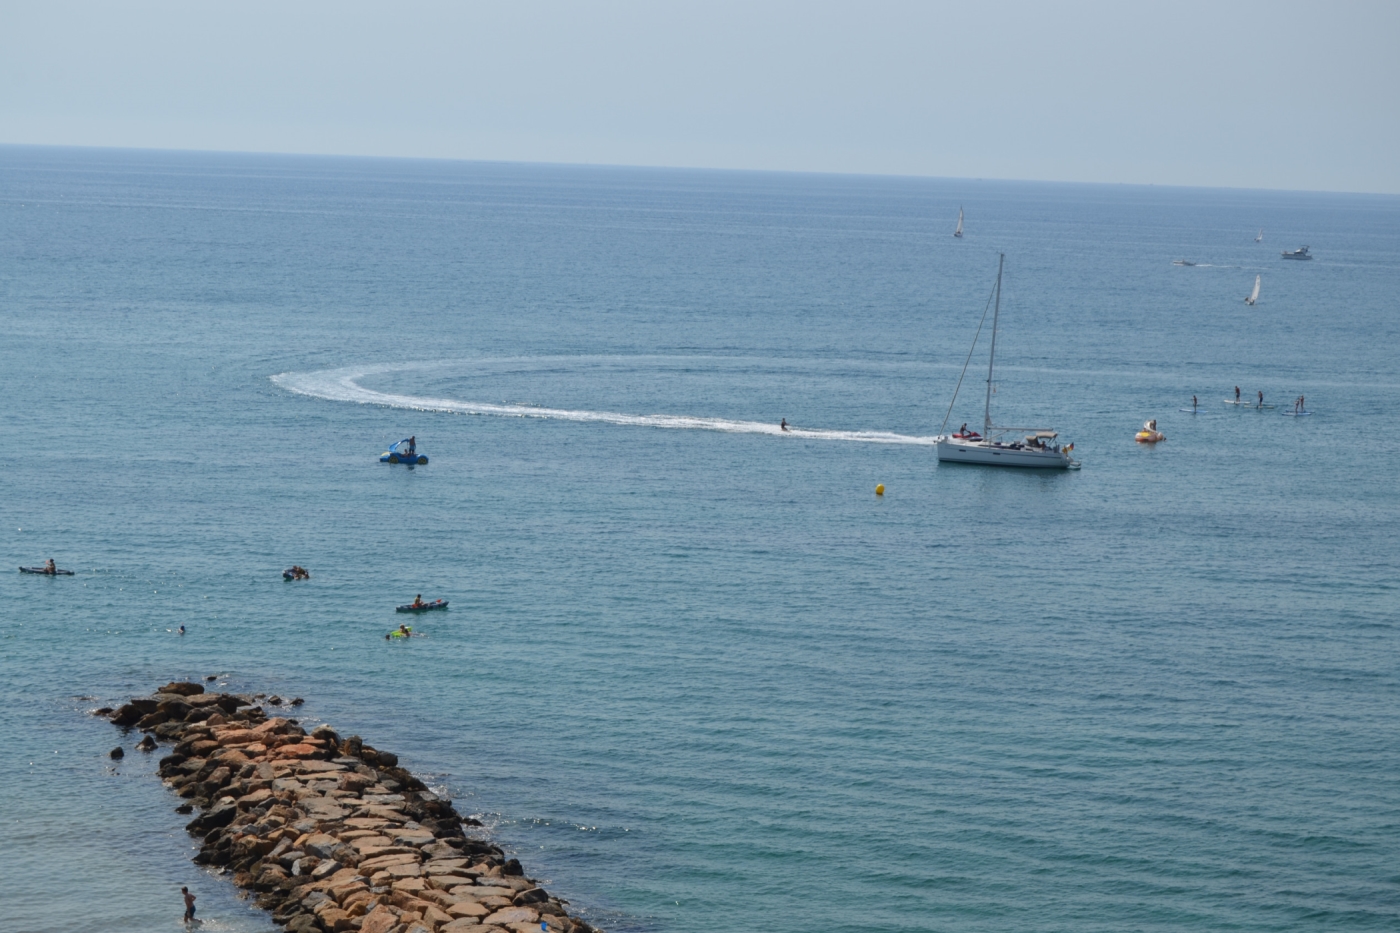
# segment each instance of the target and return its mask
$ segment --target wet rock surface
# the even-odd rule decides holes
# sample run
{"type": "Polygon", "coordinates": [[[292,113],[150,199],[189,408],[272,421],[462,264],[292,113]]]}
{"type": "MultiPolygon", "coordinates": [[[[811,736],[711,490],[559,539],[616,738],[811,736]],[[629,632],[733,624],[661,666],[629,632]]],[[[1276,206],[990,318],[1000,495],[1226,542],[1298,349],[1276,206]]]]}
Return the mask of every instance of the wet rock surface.
{"type": "Polygon", "coordinates": [[[268,717],[254,697],[207,692],[199,683],[171,682],[150,697],[134,699],[109,714],[114,725],[151,730],[138,748],[154,747],[157,740],[174,747],[160,760],[159,773],[169,789],[187,800],[177,811],[198,813],[185,828],[203,841],[195,862],[229,871],[235,885],[249,892],[283,929],[296,933],[509,933],[546,928],[563,933],[594,933],[592,926],[568,914],[567,906],[527,877],[520,863],[492,844],[464,837],[463,825],[475,825],[398,764],[397,755],[370,747],[358,736],[343,738],[324,724],[309,734],[292,719],[268,717]]]}

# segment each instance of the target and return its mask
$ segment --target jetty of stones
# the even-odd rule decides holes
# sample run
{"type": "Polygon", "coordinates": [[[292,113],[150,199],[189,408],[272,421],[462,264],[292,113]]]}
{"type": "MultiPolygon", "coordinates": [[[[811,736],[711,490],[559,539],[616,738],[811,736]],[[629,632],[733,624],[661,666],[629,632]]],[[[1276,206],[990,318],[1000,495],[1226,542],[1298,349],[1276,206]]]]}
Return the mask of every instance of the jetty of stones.
{"type": "Polygon", "coordinates": [[[565,904],[525,876],[520,863],[492,844],[466,838],[463,825],[475,825],[398,764],[396,755],[372,748],[355,735],[343,739],[326,724],[308,733],[292,718],[270,717],[254,697],[206,691],[200,683],[174,682],[118,708],[98,710],[119,727],[148,732],[136,747],[150,753],[162,742],[175,746],[160,762],[159,772],[166,784],[187,802],[176,809],[186,813],[201,810],[186,828],[203,842],[194,862],[233,872],[234,884],[257,895],[256,902],[290,933],[533,933],[543,928],[562,933],[595,933],[590,925],[569,915],[565,904]]]}

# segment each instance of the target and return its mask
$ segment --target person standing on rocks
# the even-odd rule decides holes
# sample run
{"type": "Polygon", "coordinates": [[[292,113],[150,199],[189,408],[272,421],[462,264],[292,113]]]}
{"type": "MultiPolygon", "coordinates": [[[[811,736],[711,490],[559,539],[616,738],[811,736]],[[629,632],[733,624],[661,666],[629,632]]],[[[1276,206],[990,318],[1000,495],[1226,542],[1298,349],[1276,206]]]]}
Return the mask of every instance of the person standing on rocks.
{"type": "Polygon", "coordinates": [[[195,912],[195,904],[196,896],[190,892],[187,887],[182,887],[181,891],[184,897],[185,911],[183,919],[186,924],[195,922],[194,916],[195,912]]]}

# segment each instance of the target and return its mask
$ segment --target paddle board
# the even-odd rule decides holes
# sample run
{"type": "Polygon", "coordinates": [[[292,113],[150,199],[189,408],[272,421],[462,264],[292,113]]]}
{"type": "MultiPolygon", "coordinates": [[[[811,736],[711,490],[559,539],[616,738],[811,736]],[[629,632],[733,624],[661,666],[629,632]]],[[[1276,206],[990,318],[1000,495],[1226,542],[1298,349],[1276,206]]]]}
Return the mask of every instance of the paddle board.
{"type": "Polygon", "coordinates": [[[1199,409],[1192,409],[1180,408],[1179,411],[1181,412],[1195,414],[1204,414],[1205,412],[1199,409]]]}
{"type": "Polygon", "coordinates": [[[1285,410],[1279,413],[1286,416],[1309,416],[1314,413],[1307,411],[1301,411],[1285,410]]]}

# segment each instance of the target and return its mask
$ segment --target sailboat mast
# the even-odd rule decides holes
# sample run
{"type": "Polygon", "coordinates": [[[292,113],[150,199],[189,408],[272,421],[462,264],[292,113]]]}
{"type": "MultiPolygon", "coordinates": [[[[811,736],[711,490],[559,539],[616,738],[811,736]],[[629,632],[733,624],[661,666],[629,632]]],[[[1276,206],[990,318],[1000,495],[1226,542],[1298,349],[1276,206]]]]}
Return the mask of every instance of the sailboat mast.
{"type": "Polygon", "coordinates": [[[999,314],[1002,274],[1004,263],[1004,254],[999,254],[999,264],[995,295],[994,321],[991,342],[984,414],[984,439],[990,439],[992,424],[990,416],[990,397],[992,393],[992,383],[995,354],[995,347],[999,314]]]}

